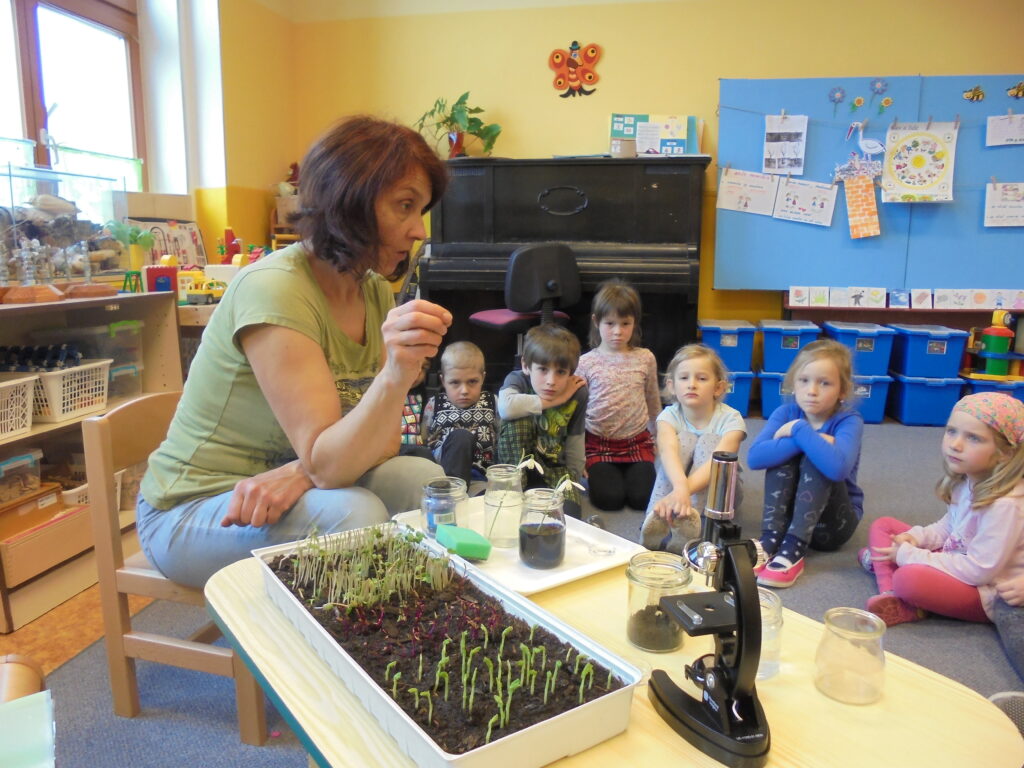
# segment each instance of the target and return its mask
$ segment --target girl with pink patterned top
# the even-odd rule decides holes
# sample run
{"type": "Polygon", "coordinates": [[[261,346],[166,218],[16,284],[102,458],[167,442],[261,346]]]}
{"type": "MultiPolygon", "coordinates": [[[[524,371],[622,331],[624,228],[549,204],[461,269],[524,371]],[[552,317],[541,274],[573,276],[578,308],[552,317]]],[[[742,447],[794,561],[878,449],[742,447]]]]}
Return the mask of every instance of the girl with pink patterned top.
{"type": "Polygon", "coordinates": [[[590,336],[591,351],[580,358],[576,374],[585,379],[590,393],[585,420],[586,473],[589,481],[589,498],[596,508],[607,511],[620,510],[626,505],[639,510],[646,509],[655,478],[654,442],[650,428],[661,409],[656,359],[651,351],[639,346],[641,305],[639,296],[635,289],[617,278],[603,282],[593,299],[590,336]]]}
{"type": "Polygon", "coordinates": [[[888,626],[924,618],[924,610],[967,621],[984,622],[992,620],[998,582],[1024,575],[1024,403],[1002,393],[978,393],[962,398],[950,413],[942,443],[945,474],[937,486],[937,495],[949,506],[946,515],[932,525],[912,527],[894,518],[880,518],[869,527],[869,548],[860,550],[861,564],[874,574],[880,593],[868,599],[866,608],[880,616],[888,626]]]}

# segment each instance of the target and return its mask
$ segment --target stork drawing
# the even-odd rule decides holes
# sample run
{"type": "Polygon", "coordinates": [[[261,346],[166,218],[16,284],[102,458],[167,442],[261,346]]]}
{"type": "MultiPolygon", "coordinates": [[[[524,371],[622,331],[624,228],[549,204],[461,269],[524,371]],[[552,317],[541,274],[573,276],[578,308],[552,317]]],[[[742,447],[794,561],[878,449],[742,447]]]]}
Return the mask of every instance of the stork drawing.
{"type": "Polygon", "coordinates": [[[855,130],[858,132],[858,145],[866,161],[871,161],[873,155],[884,154],[886,149],[885,145],[881,142],[871,138],[864,138],[864,127],[865,123],[860,121],[855,121],[850,124],[845,141],[849,141],[855,130]]]}

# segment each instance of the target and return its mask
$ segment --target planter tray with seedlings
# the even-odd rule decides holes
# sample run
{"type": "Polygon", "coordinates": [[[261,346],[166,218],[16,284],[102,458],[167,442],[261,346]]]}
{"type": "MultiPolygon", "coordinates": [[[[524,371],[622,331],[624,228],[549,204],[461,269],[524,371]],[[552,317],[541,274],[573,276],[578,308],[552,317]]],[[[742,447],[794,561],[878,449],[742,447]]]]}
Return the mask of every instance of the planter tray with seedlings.
{"type": "Polygon", "coordinates": [[[453,560],[434,542],[404,525],[388,524],[254,550],[263,567],[267,595],[417,766],[457,766],[461,768],[532,768],[587,749],[627,728],[634,686],[642,679],[639,670],[463,561],[453,560]]]}

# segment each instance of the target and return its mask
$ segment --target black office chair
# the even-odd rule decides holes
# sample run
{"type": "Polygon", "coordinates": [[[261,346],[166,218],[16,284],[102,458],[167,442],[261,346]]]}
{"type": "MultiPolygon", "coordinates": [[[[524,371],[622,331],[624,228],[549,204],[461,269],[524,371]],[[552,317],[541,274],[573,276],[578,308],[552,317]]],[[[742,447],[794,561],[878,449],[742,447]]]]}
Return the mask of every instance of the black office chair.
{"type": "Polygon", "coordinates": [[[517,334],[517,363],[522,358],[523,336],[537,322],[567,324],[570,316],[555,307],[571,307],[579,301],[581,293],[580,277],[574,251],[566,244],[544,243],[522,246],[511,254],[505,279],[504,296],[506,308],[480,311],[470,315],[470,322],[484,328],[517,334]]]}

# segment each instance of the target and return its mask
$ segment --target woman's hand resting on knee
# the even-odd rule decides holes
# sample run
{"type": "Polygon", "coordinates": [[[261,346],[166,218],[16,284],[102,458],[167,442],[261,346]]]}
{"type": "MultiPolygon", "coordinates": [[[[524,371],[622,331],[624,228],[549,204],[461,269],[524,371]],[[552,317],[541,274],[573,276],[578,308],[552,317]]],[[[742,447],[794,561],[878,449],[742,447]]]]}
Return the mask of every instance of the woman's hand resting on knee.
{"type": "Polygon", "coordinates": [[[221,526],[226,527],[233,525],[258,527],[276,523],[299,499],[307,491],[313,488],[314,484],[302,468],[301,463],[297,460],[241,481],[235,487],[227,512],[221,521],[221,526]]]}

